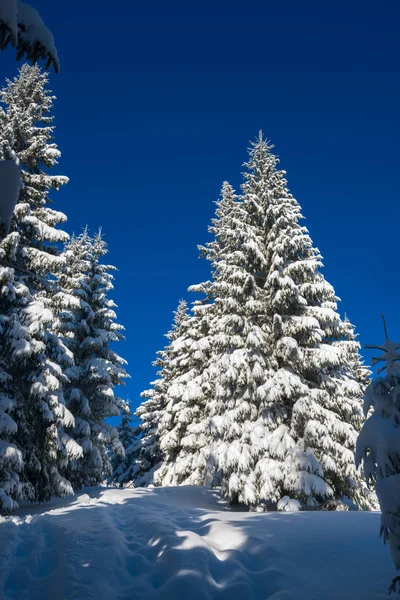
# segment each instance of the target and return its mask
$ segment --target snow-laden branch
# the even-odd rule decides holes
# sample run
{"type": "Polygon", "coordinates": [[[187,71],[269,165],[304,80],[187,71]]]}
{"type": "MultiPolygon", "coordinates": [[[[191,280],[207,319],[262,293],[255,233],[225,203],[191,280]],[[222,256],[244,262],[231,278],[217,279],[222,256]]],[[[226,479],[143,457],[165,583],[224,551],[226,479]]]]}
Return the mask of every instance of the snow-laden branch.
{"type": "Polygon", "coordinates": [[[0,0],[0,47],[3,51],[10,44],[16,48],[17,54],[17,59],[24,57],[33,62],[37,62],[40,58],[46,60],[46,70],[53,65],[55,71],[59,72],[59,60],[52,33],[45,25],[38,11],[29,4],[18,0],[0,0]]]}
{"type": "MultiPolygon", "coordinates": [[[[358,438],[355,458],[357,466],[362,463],[366,480],[369,485],[374,484],[382,512],[381,519],[381,533],[385,541],[389,542],[392,557],[397,569],[400,569],[400,351],[400,343],[386,339],[384,345],[365,346],[369,348],[373,348],[383,351],[382,355],[373,359],[371,364],[384,363],[377,373],[387,372],[372,382],[366,390],[364,404],[364,412],[368,417],[362,428],[358,438]]],[[[389,591],[400,591],[400,578],[395,578],[390,586],[389,591]]]]}

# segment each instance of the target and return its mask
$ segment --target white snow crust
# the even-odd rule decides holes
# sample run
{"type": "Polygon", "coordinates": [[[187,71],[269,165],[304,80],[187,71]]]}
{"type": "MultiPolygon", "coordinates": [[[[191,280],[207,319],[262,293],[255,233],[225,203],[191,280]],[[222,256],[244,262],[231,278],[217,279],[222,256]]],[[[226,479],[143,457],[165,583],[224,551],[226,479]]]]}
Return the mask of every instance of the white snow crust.
{"type": "Polygon", "coordinates": [[[16,516],[0,518],[0,597],[6,600],[72,599],[121,600],[179,599],[202,600],[379,600],[387,599],[387,586],[393,574],[387,551],[379,538],[379,512],[305,512],[261,513],[234,511],[217,494],[200,487],[183,486],[178,488],[149,488],[125,489],[91,488],[69,499],[57,500],[47,505],[22,507],[16,516]]]}

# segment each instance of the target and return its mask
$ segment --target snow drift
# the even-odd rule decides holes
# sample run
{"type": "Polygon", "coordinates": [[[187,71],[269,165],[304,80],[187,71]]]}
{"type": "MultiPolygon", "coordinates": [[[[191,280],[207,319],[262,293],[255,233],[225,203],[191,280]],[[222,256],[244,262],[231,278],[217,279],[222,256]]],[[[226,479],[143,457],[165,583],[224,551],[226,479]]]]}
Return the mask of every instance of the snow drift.
{"type": "Polygon", "coordinates": [[[122,600],[176,599],[205,600],[213,599],[234,600],[387,600],[387,584],[393,574],[387,550],[380,542],[378,534],[380,513],[362,512],[251,513],[234,511],[214,493],[198,487],[135,489],[136,490],[92,489],[67,501],[58,500],[51,506],[30,506],[16,516],[0,519],[0,597],[5,600],[33,600],[46,598],[69,600],[87,599],[122,600]]]}

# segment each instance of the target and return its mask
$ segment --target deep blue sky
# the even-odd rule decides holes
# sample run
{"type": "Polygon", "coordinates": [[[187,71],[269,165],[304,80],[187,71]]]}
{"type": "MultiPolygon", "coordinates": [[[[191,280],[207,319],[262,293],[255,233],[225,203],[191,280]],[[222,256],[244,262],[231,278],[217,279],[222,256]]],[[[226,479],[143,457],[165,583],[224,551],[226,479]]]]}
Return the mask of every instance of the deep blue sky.
{"type": "MultiPolygon", "coordinates": [[[[68,231],[79,231],[86,223],[93,230],[102,225],[110,250],[109,260],[118,267],[114,298],[119,306],[119,321],[126,326],[127,343],[120,345],[120,353],[128,359],[132,378],[126,389],[133,406],[139,403],[139,394],[156,375],[151,363],[164,341],[178,299],[188,296],[185,288],[208,277],[208,264],[199,260],[196,245],[208,240],[207,229],[223,179],[238,187],[249,141],[261,128],[273,144],[288,175],[289,186],[301,205],[312,237],[325,259],[324,273],[342,299],[340,307],[356,325],[362,343],[383,341],[380,313],[387,315],[390,337],[400,339],[399,306],[399,250],[400,222],[399,184],[400,100],[400,3],[396,0],[359,0],[327,2],[297,0],[229,2],[222,0],[201,3],[154,0],[150,3],[84,0],[30,0],[54,32],[61,62],[61,74],[50,78],[56,97],[56,140],[62,152],[58,173],[70,176],[70,184],[55,196],[56,207],[68,213],[68,231]]],[[[13,76],[17,68],[10,49],[0,56],[4,76],[13,76]]]]}

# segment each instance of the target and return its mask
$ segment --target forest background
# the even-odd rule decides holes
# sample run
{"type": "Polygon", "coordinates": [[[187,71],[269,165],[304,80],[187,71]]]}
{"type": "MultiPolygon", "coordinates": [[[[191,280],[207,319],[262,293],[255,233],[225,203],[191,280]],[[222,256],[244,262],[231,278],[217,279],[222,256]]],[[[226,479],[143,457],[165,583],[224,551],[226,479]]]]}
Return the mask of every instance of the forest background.
{"type": "MultiPolygon", "coordinates": [[[[37,0],[35,6],[54,33],[61,61],[62,77],[51,76],[51,87],[58,98],[55,105],[56,139],[62,153],[58,172],[70,176],[70,183],[55,196],[56,208],[68,213],[67,231],[78,233],[86,222],[94,232],[101,224],[110,249],[109,261],[118,267],[115,295],[119,320],[126,328],[127,342],[119,351],[129,362],[130,379],[125,390],[134,409],[140,401],[139,394],[156,375],[151,363],[157,350],[164,345],[163,333],[169,329],[178,298],[192,299],[186,290],[189,285],[208,278],[208,263],[198,260],[197,245],[208,241],[207,227],[213,214],[221,183],[226,179],[238,188],[247,140],[255,138],[260,127],[272,142],[288,175],[289,187],[302,206],[312,238],[324,256],[324,273],[342,299],[340,309],[356,326],[361,343],[378,343],[384,338],[379,314],[385,313],[391,338],[400,339],[398,312],[398,227],[400,212],[398,176],[400,120],[400,81],[398,70],[400,5],[396,0],[337,2],[326,7],[313,0],[300,6],[295,0],[280,2],[207,2],[195,6],[185,2],[121,3],[112,6],[105,0],[94,3],[37,0]]],[[[11,49],[2,54],[2,74],[11,78],[16,74],[15,55],[11,49]]]]}

